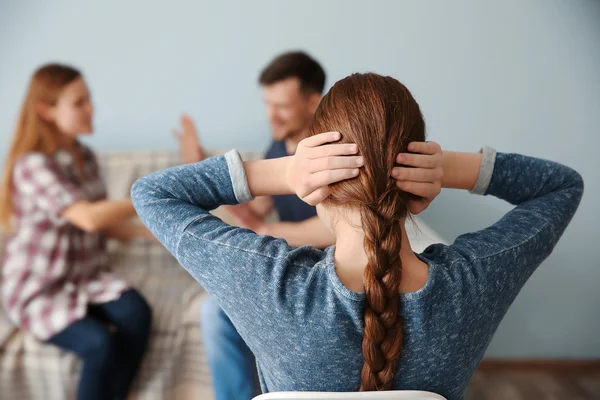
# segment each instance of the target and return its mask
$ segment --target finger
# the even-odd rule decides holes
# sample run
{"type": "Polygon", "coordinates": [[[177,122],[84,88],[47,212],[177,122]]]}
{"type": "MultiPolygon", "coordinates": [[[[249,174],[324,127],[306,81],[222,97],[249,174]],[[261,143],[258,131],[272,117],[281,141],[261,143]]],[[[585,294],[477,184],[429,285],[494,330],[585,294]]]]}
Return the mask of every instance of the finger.
{"type": "Polygon", "coordinates": [[[339,132],[326,132],[322,133],[306,138],[301,141],[302,145],[306,147],[317,147],[322,145],[326,143],[333,142],[338,140],[342,137],[339,132]]]}
{"type": "Polygon", "coordinates": [[[362,156],[339,156],[335,157],[330,157],[315,159],[308,163],[309,168],[309,172],[313,173],[326,170],[333,170],[337,169],[350,168],[350,169],[360,167],[364,165],[364,160],[362,156]]]}
{"type": "Polygon", "coordinates": [[[434,142],[412,142],[408,145],[408,149],[410,152],[417,153],[431,155],[438,153],[442,151],[441,147],[438,143],[434,142]]]}
{"type": "Polygon", "coordinates": [[[239,205],[234,205],[236,206],[228,205],[223,206],[223,209],[230,214],[235,216],[239,216],[247,214],[247,211],[244,203],[239,205]]]}
{"type": "Polygon", "coordinates": [[[435,156],[418,154],[400,153],[396,158],[396,163],[406,166],[410,166],[420,168],[433,168],[437,167],[438,161],[435,156]]]}
{"type": "Polygon", "coordinates": [[[358,149],[356,144],[344,143],[346,144],[335,144],[325,145],[318,147],[310,148],[306,149],[306,157],[312,159],[335,156],[352,155],[357,153],[358,149]]]}
{"type": "Polygon", "coordinates": [[[302,200],[310,205],[315,206],[320,203],[324,200],[329,196],[330,192],[329,188],[325,186],[318,189],[314,191],[310,194],[302,199],[302,200]]]}
{"type": "Polygon", "coordinates": [[[242,214],[242,210],[237,209],[234,207],[228,207],[224,209],[226,212],[233,216],[238,216],[242,214]]]}
{"type": "Polygon", "coordinates": [[[428,183],[439,182],[441,173],[435,168],[415,168],[397,167],[392,168],[391,176],[395,179],[401,181],[427,182],[428,183]]]}
{"type": "Polygon", "coordinates": [[[430,198],[434,197],[439,194],[440,190],[439,186],[434,184],[428,183],[417,182],[403,181],[397,181],[396,186],[400,189],[406,192],[422,197],[426,198],[430,198]]]}
{"type": "Polygon", "coordinates": [[[236,220],[239,219],[239,214],[232,208],[226,208],[228,209],[223,210],[232,217],[236,219],[236,220]]]}
{"type": "Polygon", "coordinates": [[[301,198],[316,190],[321,187],[344,180],[353,178],[357,176],[360,171],[356,168],[354,169],[347,169],[327,170],[314,173],[310,175],[307,181],[305,186],[303,195],[300,195],[301,198]]]}
{"type": "Polygon", "coordinates": [[[184,114],[185,115],[182,115],[180,119],[181,127],[183,134],[196,136],[198,135],[196,127],[193,121],[189,116],[184,114]]]}
{"type": "Polygon", "coordinates": [[[180,117],[180,123],[183,125],[189,124],[193,124],[193,122],[191,118],[188,114],[182,114],[180,117]]]}

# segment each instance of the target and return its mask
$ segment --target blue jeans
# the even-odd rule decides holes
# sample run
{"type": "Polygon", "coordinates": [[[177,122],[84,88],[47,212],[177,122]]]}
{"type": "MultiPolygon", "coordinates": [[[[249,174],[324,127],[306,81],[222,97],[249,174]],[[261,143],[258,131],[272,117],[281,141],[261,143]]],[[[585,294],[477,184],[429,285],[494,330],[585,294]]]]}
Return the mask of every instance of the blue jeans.
{"type": "Polygon", "coordinates": [[[151,326],[151,311],[149,306],[140,294],[134,290],[127,290],[119,299],[102,304],[90,305],[88,315],[84,318],[73,323],[56,335],[50,338],[48,342],[75,353],[81,357],[83,362],[80,380],[77,391],[77,400],[90,400],[125,399],[146,350],[151,326]],[[108,322],[116,327],[115,331],[109,331],[108,322]]]}
{"type": "Polygon", "coordinates": [[[257,371],[254,356],[237,331],[228,317],[213,298],[209,297],[202,305],[201,322],[202,333],[207,359],[211,373],[216,400],[244,400],[251,399],[259,393],[257,382],[257,371]]]}

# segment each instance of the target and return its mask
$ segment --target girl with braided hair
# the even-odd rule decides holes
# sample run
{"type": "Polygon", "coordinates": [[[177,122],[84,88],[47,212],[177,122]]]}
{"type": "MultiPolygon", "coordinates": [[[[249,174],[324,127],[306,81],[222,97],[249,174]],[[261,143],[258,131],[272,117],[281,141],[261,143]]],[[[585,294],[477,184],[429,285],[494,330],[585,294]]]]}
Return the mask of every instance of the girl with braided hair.
{"type": "Polygon", "coordinates": [[[170,250],[184,268],[216,298],[255,355],[263,391],[367,391],[396,389],[427,390],[451,399],[462,399],[467,385],[503,316],[529,277],[553,249],[575,213],[583,193],[583,181],[576,171],[557,163],[514,154],[503,154],[486,147],[479,153],[442,152],[438,144],[425,141],[425,126],[420,108],[408,89],[395,79],[374,74],[354,74],[336,83],[321,101],[311,126],[312,136],[300,142],[294,157],[244,162],[235,150],[219,157],[154,173],[136,182],[132,190],[133,205],[152,233],[170,250]],[[208,212],[221,205],[246,202],[257,196],[292,193],[316,207],[320,218],[336,238],[336,244],[323,251],[309,246],[291,248],[285,241],[227,225],[208,212]],[[424,210],[443,187],[468,190],[475,194],[496,196],[516,206],[489,228],[460,236],[451,246],[437,244],[416,255],[411,249],[404,226],[407,218],[424,210]]]}

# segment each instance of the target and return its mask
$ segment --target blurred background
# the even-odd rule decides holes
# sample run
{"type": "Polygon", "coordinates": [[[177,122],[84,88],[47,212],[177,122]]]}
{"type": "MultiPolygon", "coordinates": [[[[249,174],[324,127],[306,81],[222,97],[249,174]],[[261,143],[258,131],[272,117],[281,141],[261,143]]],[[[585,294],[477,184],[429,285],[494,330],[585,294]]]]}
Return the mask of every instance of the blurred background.
{"type": "MultiPolygon", "coordinates": [[[[85,140],[97,151],[176,148],[171,132],[183,111],[194,117],[206,147],[263,151],[270,139],[258,78],[259,71],[276,55],[287,50],[306,50],[326,68],[328,87],[349,73],[370,71],[391,75],[406,84],[420,104],[428,126],[428,136],[449,150],[476,151],[485,144],[505,152],[516,152],[556,160],[574,168],[584,176],[586,190],[580,209],[556,249],[521,292],[499,328],[486,354],[487,359],[532,359],[591,360],[600,358],[600,267],[596,253],[600,222],[598,203],[600,196],[600,2],[592,0],[418,1],[346,1],[338,0],[268,1],[106,1],[83,2],[56,0],[52,2],[0,0],[0,127],[0,157],[4,157],[28,79],[38,66],[51,60],[72,64],[84,71],[96,107],[95,134],[85,140]]],[[[449,243],[459,234],[489,225],[510,208],[506,203],[446,190],[421,218],[449,243]]]]}

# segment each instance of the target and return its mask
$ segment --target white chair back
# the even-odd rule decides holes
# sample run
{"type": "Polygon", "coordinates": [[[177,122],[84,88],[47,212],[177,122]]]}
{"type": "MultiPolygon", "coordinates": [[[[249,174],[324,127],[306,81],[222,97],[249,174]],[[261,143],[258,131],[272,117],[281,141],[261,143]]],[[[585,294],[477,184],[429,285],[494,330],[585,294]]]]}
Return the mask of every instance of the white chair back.
{"type": "Polygon", "coordinates": [[[389,391],[367,392],[278,392],[263,394],[256,397],[252,400],[343,400],[447,400],[442,396],[431,392],[423,391],[403,391],[389,391]]]}

